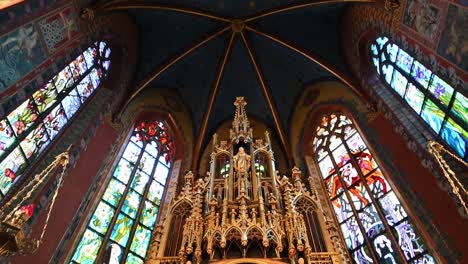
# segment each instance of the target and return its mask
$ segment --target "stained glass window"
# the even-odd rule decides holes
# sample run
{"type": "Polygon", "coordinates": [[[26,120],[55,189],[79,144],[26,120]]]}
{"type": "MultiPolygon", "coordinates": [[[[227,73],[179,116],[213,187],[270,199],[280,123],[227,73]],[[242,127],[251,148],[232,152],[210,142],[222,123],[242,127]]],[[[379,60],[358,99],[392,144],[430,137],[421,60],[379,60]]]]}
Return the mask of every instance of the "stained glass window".
{"type": "Polygon", "coordinates": [[[114,169],[110,180],[99,202],[90,219],[86,229],[74,252],[70,263],[90,264],[95,262],[102,257],[107,248],[112,247],[113,253],[120,263],[144,263],[144,261],[159,210],[161,200],[174,153],[174,146],[168,136],[166,124],[159,121],[144,121],[138,123],[133,131],[130,139],[127,143],[121,156],[114,169]]]}
{"type": "Polygon", "coordinates": [[[96,42],[57,74],[43,85],[30,97],[0,121],[0,199],[2,199],[10,189],[21,177],[26,168],[35,162],[38,157],[63,129],[70,120],[107,74],[110,64],[110,49],[105,42],[96,42]]]}
{"type": "Polygon", "coordinates": [[[386,84],[390,86],[428,126],[431,130],[457,154],[466,161],[468,161],[468,98],[459,91],[447,83],[425,66],[391,41],[386,37],[379,37],[371,46],[371,52],[373,59],[373,63],[386,84]]]}
{"type": "Polygon", "coordinates": [[[314,149],[323,181],[349,252],[356,263],[436,263],[433,257],[429,254],[426,246],[396,194],[392,188],[371,151],[349,118],[341,113],[323,115],[321,123],[317,128],[314,143],[314,149]]]}
{"type": "Polygon", "coordinates": [[[254,164],[257,177],[260,178],[264,178],[268,177],[267,169],[268,167],[268,159],[267,154],[262,152],[258,152],[255,156],[255,164],[254,164]]]}

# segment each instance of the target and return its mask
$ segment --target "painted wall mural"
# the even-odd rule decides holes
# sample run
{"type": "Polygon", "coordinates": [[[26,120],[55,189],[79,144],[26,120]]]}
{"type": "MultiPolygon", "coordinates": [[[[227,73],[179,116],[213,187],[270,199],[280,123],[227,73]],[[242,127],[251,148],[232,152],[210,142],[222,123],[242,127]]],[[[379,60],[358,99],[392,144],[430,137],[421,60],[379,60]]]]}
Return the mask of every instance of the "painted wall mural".
{"type": "Polygon", "coordinates": [[[433,40],[436,36],[437,31],[440,18],[440,9],[427,0],[407,0],[406,7],[403,16],[403,24],[415,31],[419,34],[425,38],[429,40],[433,40]]]}
{"type": "Polygon", "coordinates": [[[454,63],[467,72],[468,70],[468,10],[453,4],[449,5],[444,29],[438,47],[438,53],[445,58],[454,63]]]}
{"type": "Polygon", "coordinates": [[[50,13],[27,24],[21,26],[0,37],[0,94],[15,84],[25,84],[30,82],[37,74],[31,73],[35,70],[41,68],[43,64],[49,63],[53,56],[59,49],[63,48],[68,41],[73,39],[79,34],[79,30],[76,20],[76,15],[72,5],[68,6],[50,13]]]}
{"type": "Polygon", "coordinates": [[[0,92],[14,83],[23,76],[32,70],[41,62],[45,59],[46,55],[39,41],[39,33],[34,25],[30,23],[19,28],[0,38],[0,92]]]}

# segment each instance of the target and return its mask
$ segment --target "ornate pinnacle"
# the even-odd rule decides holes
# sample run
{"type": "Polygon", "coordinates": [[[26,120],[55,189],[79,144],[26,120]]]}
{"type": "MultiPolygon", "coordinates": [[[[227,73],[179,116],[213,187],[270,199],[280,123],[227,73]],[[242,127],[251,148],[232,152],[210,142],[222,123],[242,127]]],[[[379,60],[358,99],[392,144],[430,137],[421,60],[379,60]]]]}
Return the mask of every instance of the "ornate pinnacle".
{"type": "Polygon", "coordinates": [[[234,104],[236,108],[234,119],[232,123],[231,135],[231,139],[236,141],[238,142],[241,137],[245,139],[251,140],[252,135],[251,134],[251,130],[248,118],[245,109],[245,105],[246,107],[247,103],[244,99],[244,97],[236,97],[236,102],[235,100],[234,104]]]}

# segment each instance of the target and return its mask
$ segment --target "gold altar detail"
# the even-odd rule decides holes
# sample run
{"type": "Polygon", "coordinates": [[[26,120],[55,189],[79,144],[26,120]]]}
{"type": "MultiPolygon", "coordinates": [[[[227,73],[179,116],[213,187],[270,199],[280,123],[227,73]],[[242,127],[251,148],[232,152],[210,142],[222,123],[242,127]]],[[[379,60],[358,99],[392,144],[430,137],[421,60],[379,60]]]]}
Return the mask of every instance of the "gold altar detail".
{"type": "Polygon", "coordinates": [[[292,168],[290,176],[280,176],[275,167],[275,160],[269,133],[265,131],[264,138],[254,138],[245,108],[247,104],[243,97],[237,97],[234,104],[236,108],[228,140],[218,140],[217,134],[213,134],[213,143],[209,170],[205,177],[196,178],[191,171],[184,176],[184,182],[179,195],[172,203],[168,217],[161,220],[155,231],[147,263],[283,263],[310,263],[330,264],[343,263],[343,258],[334,244],[334,232],[330,233],[328,224],[321,210],[320,202],[315,193],[310,191],[304,182],[304,177],[297,167],[292,168]],[[183,219],[180,236],[172,229],[176,219],[183,219]],[[166,248],[173,248],[177,246],[177,253],[168,256],[166,248]]]}
{"type": "Polygon", "coordinates": [[[14,198],[10,199],[7,203],[0,208],[0,256],[24,255],[34,253],[38,248],[42,242],[48,223],[51,211],[55,202],[58,192],[63,180],[65,170],[69,162],[69,155],[67,151],[56,156],[55,160],[23,187],[18,191],[14,198]],[[45,223],[42,229],[39,239],[27,238],[23,230],[24,225],[32,215],[34,210],[34,204],[31,204],[32,197],[35,192],[44,186],[44,184],[50,181],[56,170],[60,165],[63,169],[57,179],[57,186],[53,193],[51,202],[48,209],[45,223]]]}

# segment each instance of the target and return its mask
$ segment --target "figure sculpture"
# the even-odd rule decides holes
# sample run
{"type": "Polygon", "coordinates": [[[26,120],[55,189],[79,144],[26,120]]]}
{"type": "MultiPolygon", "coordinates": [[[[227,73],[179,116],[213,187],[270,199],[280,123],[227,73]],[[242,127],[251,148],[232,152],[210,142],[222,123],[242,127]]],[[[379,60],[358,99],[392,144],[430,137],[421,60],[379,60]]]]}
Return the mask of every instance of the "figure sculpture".
{"type": "Polygon", "coordinates": [[[249,169],[251,164],[251,156],[246,153],[243,147],[239,147],[238,153],[233,157],[234,165],[235,173],[236,171],[237,185],[239,194],[244,193],[246,193],[247,184],[248,172],[249,169]]]}

